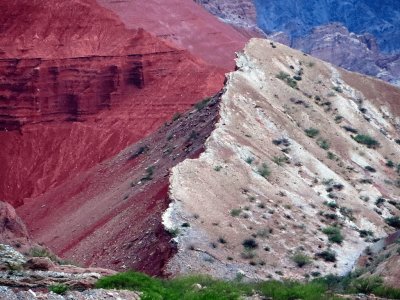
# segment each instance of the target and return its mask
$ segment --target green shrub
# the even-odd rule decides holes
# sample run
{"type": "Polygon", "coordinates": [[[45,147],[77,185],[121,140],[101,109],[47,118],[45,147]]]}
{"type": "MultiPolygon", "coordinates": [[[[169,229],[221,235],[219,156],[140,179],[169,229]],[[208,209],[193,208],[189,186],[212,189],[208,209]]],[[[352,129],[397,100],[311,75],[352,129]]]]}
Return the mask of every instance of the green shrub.
{"type": "Polygon", "coordinates": [[[53,261],[58,263],[59,261],[58,257],[52,253],[47,249],[42,247],[32,247],[29,252],[29,256],[34,257],[46,257],[53,261]]]}
{"type": "Polygon", "coordinates": [[[394,216],[396,217],[390,217],[385,219],[385,221],[388,225],[398,229],[400,229],[400,217],[398,216],[394,216]]]}
{"type": "Polygon", "coordinates": [[[54,293],[61,295],[65,294],[68,290],[68,286],[67,286],[63,284],[56,284],[49,286],[49,290],[54,293]]]}
{"type": "Polygon", "coordinates": [[[334,152],[328,151],[327,155],[328,159],[333,160],[335,160],[336,159],[336,155],[333,153],[334,152]]]}
{"type": "Polygon", "coordinates": [[[253,163],[254,159],[253,157],[247,157],[245,161],[247,161],[245,162],[251,165],[253,163]]]}
{"type": "Polygon", "coordinates": [[[330,144],[327,140],[323,139],[319,139],[317,142],[317,143],[322,149],[327,150],[330,148],[330,144]]]}
{"type": "Polygon", "coordinates": [[[276,75],[276,79],[277,78],[281,80],[285,80],[291,76],[287,73],[282,71],[281,71],[276,75]]]}
{"type": "Polygon", "coordinates": [[[293,88],[297,88],[297,81],[295,79],[291,78],[289,74],[285,72],[281,71],[276,75],[276,79],[277,78],[281,80],[286,82],[289,86],[293,88]]]}
{"type": "Polygon", "coordinates": [[[320,132],[319,130],[311,127],[311,128],[306,129],[304,130],[307,136],[311,138],[313,138],[317,136],[320,132]]]}
{"type": "Polygon", "coordinates": [[[344,238],[339,228],[338,227],[330,226],[323,229],[322,232],[327,235],[330,242],[340,244],[343,242],[344,238]]]}
{"type": "Polygon", "coordinates": [[[288,163],[289,161],[288,157],[284,156],[274,156],[272,160],[273,160],[273,162],[280,166],[281,166],[285,163],[288,163]]]}
{"type": "Polygon", "coordinates": [[[219,166],[215,166],[214,169],[217,173],[218,172],[222,170],[222,166],[218,165],[219,166]]]}
{"type": "Polygon", "coordinates": [[[361,144],[363,144],[370,148],[376,148],[380,146],[379,142],[374,139],[370,136],[369,135],[357,134],[353,139],[357,142],[361,144]]]}
{"type": "Polygon", "coordinates": [[[339,86],[334,86],[332,89],[339,93],[342,93],[343,91],[341,87],[339,86]]]}
{"type": "Polygon", "coordinates": [[[297,252],[292,258],[292,259],[296,264],[299,268],[301,268],[306,265],[311,263],[311,258],[304,254],[305,253],[297,252]]]}
{"type": "Polygon", "coordinates": [[[206,98],[202,100],[194,105],[195,108],[199,111],[206,107],[211,100],[213,98],[206,98]]]}
{"type": "Polygon", "coordinates": [[[267,164],[265,163],[263,163],[258,169],[258,174],[265,178],[268,178],[269,177],[271,173],[269,168],[267,164]]]}
{"type": "Polygon", "coordinates": [[[231,216],[235,217],[239,216],[242,211],[242,209],[232,209],[230,213],[231,215],[231,216]]]}
{"type": "Polygon", "coordinates": [[[141,181],[149,181],[153,179],[154,171],[155,167],[153,166],[149,166],[151,167],[146,168],[144,177],[141,178],[141,181]]]}
{"type": "Polygon", "coordinates": [[[395,165],[393,161],[391,160],[389,160],[386,162],[386,166],[390,168],[394,168],[395,165]]]}
{"type": "Polygon", "coordinates": [[[355,279],[350,285],[350,289],[357,293],[369,294],[374,293],[372,292],[383,284],[383,280],[380,278],[376,276],[371,276],[371,277],[355,279]]]}
{"type": "Polygon", "coordinates": [[[242,243],[243,247],[246,249],[254,249],[258,248],[258,244],[255,239],[249,238],[251,239],[245,239],[242,243]]]}
{"type": "Polygon", "coordinates": [[[317,257],[321,257],[323,259],[327,262],[335,262],[336,260],[336,252],[333,251],[329,249],[321,252],[317,253],[317,257]]]}

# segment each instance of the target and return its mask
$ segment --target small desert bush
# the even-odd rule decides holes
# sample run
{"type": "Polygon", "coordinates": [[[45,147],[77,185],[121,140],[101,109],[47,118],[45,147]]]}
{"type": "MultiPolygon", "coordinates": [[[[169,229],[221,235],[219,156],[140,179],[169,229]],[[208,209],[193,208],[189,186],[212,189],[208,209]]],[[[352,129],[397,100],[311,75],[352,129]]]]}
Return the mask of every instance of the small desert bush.
{"type": "Polygon", "coordinates": [[[394,216],[396,217],[390,217],[385,219],[385,221],[388,225],[398,229],[400,229],[400,217],[398,216],[394,216]]]}
{"type": "Polygon", "coordinates": [[[269,168],[267,164],[265,163],[263,163],[258,169],[258,174],[265,178],[268,178],[269,177],[271,173],[269,168]]]}
{"type": "Polygon", "coordinates": [[[344,238],[339,228],[338,227],[330,226],[325,228],[321,231],[327,235],[330,242],[340,244],[343,242],[344,238]]]}
{"type": "Polygon", "coordinates": [[[318,129],[314,128],[310,127],[312,128],[305,129],[305,132],[308,137],[312,138],[316,137],[319,133],[320,131],[318,129]]]}
{"type": "Polygon", "coordinates": [[[310,257],[301,252],[299,252],[292,256],[292,260],[294,261],[299,268],[303,268],[302,267],[311,263],[311,261],[310,257]]]}
{"type": "Polygon", "coordinates": [[[379,142],[370,136],[368,135],[360,134],[358,134],[354,137],[353,138],[354,140],[359,143],[365,145],[370,148],[376,148],[380,146],[379,142]]]}
{"type": "Polygon", "coordinates": [[[55,284],[50,286],[49,287],[49,291],[53,292],[53,293],[61,295],[65,294],[68,290],[68,286],[67,286],[63,284],[55,284]]]}

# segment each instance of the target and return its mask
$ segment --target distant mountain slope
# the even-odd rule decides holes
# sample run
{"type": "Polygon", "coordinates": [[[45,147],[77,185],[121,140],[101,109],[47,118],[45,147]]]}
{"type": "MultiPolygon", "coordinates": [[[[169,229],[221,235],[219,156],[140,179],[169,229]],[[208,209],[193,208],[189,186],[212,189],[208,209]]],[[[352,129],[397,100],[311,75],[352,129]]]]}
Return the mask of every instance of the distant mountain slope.
{"type": "Polygon", "coordinates": [[[294,38],[300,37],[309,33],[311,29],[318,25],[322,25],[334,22],[339,22],[345,25],[349,30],[358,34],[369,33],[373,34],[377,38],[380,48],[386,52],[398,52],[400,49],[400,5],[398,1],[386,0],[381,1],[367,0],[288,0],[280,1],[270,0],[254,0],[257,9],[259,26],[267,32],[284,31],[294,38]]]}
{"type": "Polygon", "coordinates": [[[349,72],[285,46],[266,40],[252,39],[237,59],[237,70],[229,75],[221,102],[220,119],[206,144],[206,150],[198,159],[186,160],[172,170],[170,194],[174,201],[164,216],[164,223],[169,230],[180,230],[176,239],[180,249],[169,265],[171,272],[184,273],[206,271],[216,276],[234,278],[238,276],[256,279],[271,277],[276,278],[303,278],[307,276],[333,273],[342,274],[349,272],[366,247],[374,241],[395,231],[396,221],[400,213],[400,102],[400,90],[379,80],[349,72]]]}
{"type": "Polygon", "coordinates": [[[369,1],[332,1],[277,1],[237,0],[233,1],[221,0],[195,0],[212,13],[233,26],[240,26],[244,28],[257,28],[257,25],[272,39],[349,70],[376,77],[400,86],[400,66],[399,21],[399,5],[394,1],[385,1],[381,3],[369,1]],[[392,50],[393,54],[385,53],[392,50]],[[257,16],[257,22],[255,18],[255,12],[257,16]]]}

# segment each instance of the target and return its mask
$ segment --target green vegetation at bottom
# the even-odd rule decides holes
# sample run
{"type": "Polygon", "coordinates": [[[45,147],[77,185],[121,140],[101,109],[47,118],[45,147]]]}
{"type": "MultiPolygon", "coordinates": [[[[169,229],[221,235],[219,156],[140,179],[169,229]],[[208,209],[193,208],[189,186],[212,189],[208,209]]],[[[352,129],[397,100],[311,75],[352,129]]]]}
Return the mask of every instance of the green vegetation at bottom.
{"type": "Polygon", "coordinates": [[[245,283],[240,280],[230,281],[217,280],[207,276],[198,275],[194,276],[181,277],[169,280],[164,280],[150,277],[141,273],[131,272],[126,272],[107,277],[101,278],[96,284],[96,288],[113,289],[122,289],[143,292],[142,299],[147,300],[232,300],[239,299],[244,296],[250,296],[256,294],[278,300],[288,300],[293,299],[316,300],[327,299],[325,300],[339,299],[334,293],[373,293],[376,295],[393,299],[400,299],[400,290],[383,286],[382,280],[377,277],[370,277],[365,279],[357,278],[350,276],[345,277],[329,276],[315,279],[307,283],[302,283],[291,281],[269,281],[253,283],[245,283]]]}

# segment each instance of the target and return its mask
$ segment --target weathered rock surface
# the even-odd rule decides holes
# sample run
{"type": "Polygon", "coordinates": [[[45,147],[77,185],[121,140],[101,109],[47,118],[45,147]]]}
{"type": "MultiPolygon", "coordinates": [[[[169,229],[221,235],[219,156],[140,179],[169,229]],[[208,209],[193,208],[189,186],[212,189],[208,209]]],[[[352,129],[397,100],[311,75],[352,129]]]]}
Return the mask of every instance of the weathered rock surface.
{"type": "Polygon", "coordinates": [[[217,16],[226,22],[236,26],[248,28],[257,28],[257,20],[256,9],[252,0],[235,0],[231,1],[209,0],[195,0],[195,2],[200,4],[213,14],[217,16]]]}
{"type": "Polygon", "coordinates": [[[349,32],[347,28],[339,24],[330,24],[314,28],[310,34],[304,37],[294,39],[291,45],[295,48],[303,51],[313,56],[349,70],[376,77],[394,84],[400,85],[400,55],[385,55],[381,53],[375,37],[370,34],[358,35],[349,32]]]}
{"type": "Polygon", "coordinates": [[[357,259],[368,245],[376,238],[384,237],[395,231],[385,223],[385,218],[399,215],[399,174],[387,164],[389,160],[399,164],[400,147],[394,140],[399,140],[400,90],[379,80],[348,72],[284,46],[266,40],[252,39],[237,59],[238,71],[230,74],[221,100],[220,119],[206,144],[206,150],[198,159],[186,160],[173,168],[170,183],[170,196],[174,201],[164,216],[164,224],[170,230],[180,228],[183,223],[188,224],[177,238],[178,252],[168,266],[172,273],[206,272],[215,276],[233,278],[239,273],[254,279],[268,278],[300,278],[312,272],[344,274],[351,270],[357,259]],[[379,143],[379,147],[368,147],[355,141],[356,133],[370,136],[379,143]],[[323,230],[335,225],[345,239],[341,242],[330,238],[323,230]],[[306,255],[310,261],[301,268],[293,261],[296,254],[306,255]],[[334,253],[336,262],[324,261],[323,251],[334,253]]]}
{"type": "Polygon", "coordinates": [[[24,223],[20,217],[16,213],[14,208],[9,204],[5,202],[0,202],[0,243],[8,244],[17,248],[21,250],[21,251],[25,251],[30,248],[33,244],[32,240],[31,240],[27,229],[24,223]]]}
{"type": "Polygon", "coordinates": [[[81,292],[76,291],[68,292],[64,295],[58,295],[53,293],[35,292],[31,290],[25,291],[14,291],[8,287],[4,287],[0,286],[0,300],[34,300],[38,299],[49,300],[71,300],[69,299],[78,300],[113,300],[111,299],[120,300],[140,300],[140,294],[135,292],[125,291],[113,291],[98,289],[92,290],[88,290],[81,292]]]}

